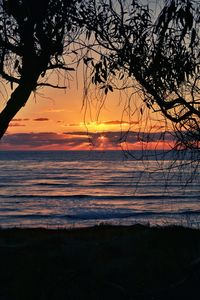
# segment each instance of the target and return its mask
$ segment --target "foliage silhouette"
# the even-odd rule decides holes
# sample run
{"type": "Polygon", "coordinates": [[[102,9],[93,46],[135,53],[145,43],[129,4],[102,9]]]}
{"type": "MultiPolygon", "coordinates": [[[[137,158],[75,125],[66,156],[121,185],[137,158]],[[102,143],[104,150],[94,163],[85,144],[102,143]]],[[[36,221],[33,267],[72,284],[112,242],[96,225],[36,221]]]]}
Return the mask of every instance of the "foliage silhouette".
{"type": "Polygon", "coordinates": [[[200,22],[198,1],[188,0],[173,0],[165,1],[161,9],[155,10],[143,1],[121,0],[60,0],[56,1],[50,0],[0,0],[0,76],[11,84],[11,89],[15,88],[0,115],[0,138],[2,137],[15,114],[25,105],[32,91],[41,86],[48,86],[58,88],[65,87],[49,83],[49,72],[53,70],[63,70],[67,72],[73,70],[72,66],[69,61],[71,54],[78,55],[71,44],[78,43],[79,35],[83,36],[80,48],[88,47],[88,56],[84,58],[84,63],[93,69],[90,77],[92,82],[100,87],[105,93],[112,92],[115,87],[112,83],[112,78],[117,78],[118,82],[130,79],[139,85],[146,106],[154,111],[161,111],[165,118],[170,120],[174,125],[178,140],[177,147],[198,148],[200,137],[200,103],[199,99],[200,61],[200,22]],[[94,55],[90,56],[90,49],[94,55]],[[86,41],[90,41],[89,47],[86,41]],[[96,61],[98,54],[100,58],[96,61]]]}
{"type": "Polygon", "coordinates": [[[130,78],[140,86],[146,106],[154,111],[161,111],[165,118],[171,121],[174,125],[178,140],[177,147],[182,148],[198,148],[200,139],[200,105],[199,96],[200,90],[199,86],[200,74],[200,20],[199,15],[200,7],[197,1],[187,0],[175,0],[165,1],[162,9],[153,10],[149,5],[139,1],[107,0],[99,0],[100,5],[97,5],[97,0],[89,1],[88,9],[86,22],[89,29],[94,31],[97,41],[102,47],[103,51],[98,62],[91,58],[87,63],[93,65],[92,72],[93,76],[92,79],[93,83],[105,89],[105,94],[113,90],[112,81],[113,77],[117,77],[119,81],[130,78]]]}
{"type": "Polygon", "coordinates": [[[76,7],[80,1],[68,0],[8,0],[0,0],[0,74],[3,79],[9,82],[12,90],[14,89],[5,107],[0,114],[0,138],[3,136],[10,122],[15,115],[26,103],[32,91],[35,91],[37,87],[46,86],[58,88],[64,88],[66,87],[52,84],[48,81],[49,77],[49,72],[56,70],[70,71],[74,69],[66,61],[71,53],[70,46],[80,33],[82,24],[78,20],[76,16],[76,7]]]}

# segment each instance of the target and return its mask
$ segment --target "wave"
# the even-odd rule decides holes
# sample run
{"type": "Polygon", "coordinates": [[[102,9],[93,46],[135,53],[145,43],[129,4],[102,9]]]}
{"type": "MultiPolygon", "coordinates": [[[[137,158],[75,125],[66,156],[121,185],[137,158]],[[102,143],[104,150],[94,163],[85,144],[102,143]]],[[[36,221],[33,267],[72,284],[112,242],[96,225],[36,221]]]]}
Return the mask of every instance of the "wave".
{"type": "MultiPolygon", "coordinates": [[[[104,182],[96,184],[91,184],[87,185],[83,183],[79,184],[81,183],[36,183],[32,185],[35,186],[39,186],[56,187],[75,187],[89,189],[101,188],[105,189],[111,187],[121,188],[128,187],[134,187],[132,183],[133,182],[127,183],[122,183],[114,182],[106,183],[104,182]]],[[[154,186],[157,187],[157,185],[154,186]]],[[[148,187],[150,186],[149,184],[148,187]]],[[[8,186],[7,184],[6,186],[8,186]]],[[[10,186],[12,186],[11,184],[10,186]]],[[[152,185],[151,186],[152,188],[152,185]]]]}
{"type": "Polygon", "coordinates": [[[21,198],[29,200],[30,199],[42,199],[46,200],[51,199],[55,199],[84,200],[115,200],[150,200],[148,199],[155,200],[164,200],[166,199],[167,201],[180,199],[181,200],[186,199],[190,200],[191,199],[200,200],[198,195],[168,195],[170,194],[162,195],[157,195],[153,194],[147,195],[99,195],[79,194],[65,195],[37,195],[25,194],[11,195],[7,195],[3,194],[5,195],[0,195],[0,199],[8,199],[10,198],[19,199],[21,198]]]}
{"type": "Polygon", "coordinates": [[[0,151],[0,160],[3,161],[51,161],[65,162],[82,161],[116,161],[123,160],[121,161],[132,160],[142,160],[146,159],[151,160],[156,160],[160,159],[165,160],[175,160],[173,159],[182,160],[190,160],[199,155],[198,151],[190,150],[185,151],[149,150],[134,150],[128,151],[127,155],[121,151],[98,151],[94,150],[82,151],[61,151],[56,151],[0,151]]]}
{"type": "Polygon", "coordinates": [[[138,218],[138,217],[147,219],[149,218],[160,217],[181,216],[179,215],[184,216],[195,214],[196,215],[200,215],[200,210],[195,210],[197,211],[182,211],[180,214],[178,211],[172,212],[155,212],[150,211],[142,212],[136,212],[118,213],[120,212],[114,213],[105,213],[97,214],[99,213],[93,214],[88,214],[90,213],[84,214],[79,214],[69,215],[59,216],[59,218],[64,218],[78,220],[90,220],[105,219],[109,220],[114,219],[119,219],[134,218],[138,218]]]}
{"type": "MultiPolygon", "coordinates": [[[[199,217],[200,217],[200,210],[187,210],[179,212],[177,211],[171,212],[163,212],[149,211],[141,212],[143,211],[135,212],[117,212],[109,213],[105,212],[97,213],[99,212],[93,213],[88,213],[66,214],[44,214],[36,213],[30,214],[32,213],[26,214],[15,214],[9,215],[9,218],[20,219],[47,219],[51,220],[56,219],[72,220],[76,221],[91,220],[103,220],[122,219],[128,219],[133,218],[137,219],[139,218],[148,219],[146,220],[153,218],[166,218],[175,217],[179,218],[190,215],[195,215],[199,217]]],[[[3,219],[8,217],[5,215],[0,214],[0,218],[3,219]]]]}

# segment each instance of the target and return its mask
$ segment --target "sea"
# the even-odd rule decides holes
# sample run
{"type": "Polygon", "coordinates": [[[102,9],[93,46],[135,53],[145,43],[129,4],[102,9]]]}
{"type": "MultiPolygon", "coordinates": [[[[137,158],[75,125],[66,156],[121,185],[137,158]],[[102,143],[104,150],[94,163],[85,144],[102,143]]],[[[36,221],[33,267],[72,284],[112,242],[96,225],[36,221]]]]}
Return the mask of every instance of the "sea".
{"type": "Polygon", "coordinates": [[[169,225],[173,224],[200,228],[200,197],[199,154],[192,151],[103,151],[88,150],[90,151],[0,151],[0,228],[25,227],[64,228],[84,227],[104,224],[125,225],[141,224],[158,225],[169,225]]]}

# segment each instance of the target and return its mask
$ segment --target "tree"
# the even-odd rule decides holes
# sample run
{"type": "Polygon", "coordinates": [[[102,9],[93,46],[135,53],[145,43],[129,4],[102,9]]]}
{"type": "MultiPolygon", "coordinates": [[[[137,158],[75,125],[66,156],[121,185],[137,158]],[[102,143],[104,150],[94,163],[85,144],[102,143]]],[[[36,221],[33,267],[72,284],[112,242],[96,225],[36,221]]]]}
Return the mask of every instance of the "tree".
{"type": "Polygon", "coordinates": [[[96,39],[103,50],[98,62],[91,58],[87,61],[87,65],[92,63],[92,79],[93,83],[105,89],[105,93],[113,90],[112,81],[112,77],[117,77],[118,81],[122,80],[125,76],[140,85],[146,106],[154,111],[161,111],[165,118],[171,121],[174,125],[178,140],[177,147],[199,148],[200,136],[200,102],[199,98],[200,90],[199,84],[200,80],[200,16],[199,18],[200,7],[198,1],[186,0],[172,0],[166,1],[160,11],[154,10],[147,4],[138,1],[120,0],[115,1],[111,0],[91,0],[85,9],[89,8],[86,20],[89,30],[94,30],[96,39]]]}
{"type": "Polygon", "coordinates": [[[81,32],[81,21],[77,20],[76,6],[82,1],[68,0],[0,0],[0,74],[3,79],[9,83],[13,91],[4,108],[0,114],[0,139],[8,127],[9,123],[16,114],[26,103],[32,91],[35,91],[37,87],[46,86],[58,88],[64,88],[64,87],[50,83],[48,79],[49,72],[57,69],[67,71],[74,70],[66,60],[72,52],[71,45],[81,32]]]}
{"type": "Polygon", "coordinates": [[[71,45],[77,42],[79,35],[85,32],[80,47],[88,47],[88,57],[84,57],[84,63],[92,68],[91,79],[94,84],[99,85],[106,94],[114,88],[112,81],[115,77],[119,82],[127,78],[139,85],[146,106],[154,111],[159,111],[174,124],[182,148],[183,144],[187,147],[198,148],[200,137],[200,103],[199,99],[200,61],[200,22],[198,1],[188,0],[171,0],[165,1],[162,8],[156,10],[142,1],[134,0],[60,0],[56,1],[52,0],[0,0],[0,74],[4,80],[10,82],[11,88],[15,88],[0,115],[0,138],[3,136],[11,120],[27,101],[32,91],[41,86],[62,87],[48,82],[48,72],[57,69],[68,71],[73,69],[67,60],[71,53],[78,55],[71,45]],[[89,57],[90,50],[97,54],[89,57]],[[89,45],[84,40],[93,41],[89,45]],[[100,60],[95,61],[98,55],[100,60]]]}

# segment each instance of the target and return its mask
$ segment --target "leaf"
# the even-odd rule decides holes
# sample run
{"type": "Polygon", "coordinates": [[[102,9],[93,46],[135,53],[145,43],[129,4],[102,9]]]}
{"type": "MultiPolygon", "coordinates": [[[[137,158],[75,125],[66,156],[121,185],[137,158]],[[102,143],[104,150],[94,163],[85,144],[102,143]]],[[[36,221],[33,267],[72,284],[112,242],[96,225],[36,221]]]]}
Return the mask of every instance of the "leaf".
{"type": "Polygon", "coordinates": [[[115,71],[111,70],[110,69],[110,73],[114,75],[115,76],[116,75],[115,71]]]}
{"type": "Polygon", "coordinates": [[[86,34],[86,38],[89,40],[91,36],[91,31],[87,31],[86,34]]]}
{"type": "Polygon", "coordinates": [[[192,28],[193,24],[193,16],[191,12],[190,11],[186,11],[185,14],[185,18],[186,24],[189,30],[192,28]]]}
{"type": "Polygon", "coordinates": [[[112,92],[113,92],[113,87],[110,85],[108,85],[108,89],[112,92]]]}
{"type": "Polygon", "coordinates": [[[70,31],[72,27],[72,24],[68,23],[67,26],[67,31],[70,31]]]}
{"type": "Polygon", "coordinates": [[[181,24],[184,28],[185,23],[184,25],[184,11],[181,7],[178,12],[178,15],[177,22],[179,19],[181,24]]]}
{"type": "Polygon", "coordinates": [[[85,57],[83,58],[84,64],[88,65],[88,62],[94,59],[89,57],[85,57]]]}
{"type": "Polygon", "coordinates": [[[102,70],[102,76],[105,81],[107,81],[107,72],[104,70],[102,70]]]}
{"type": "Polygon", "coordinates": [[[22,72],[22,69],[20,65],[19,64],[18,69],[19,74],[23,73],[22,72]]]}
{"type": "Polygon", "coordinates": [[[193,43],[194,44],[196,36],[196,30],[193,28],[192,32],[191,37],[190,47],[192,47],[193,43]]]}
{"type": "Polygon", "coordinates": [[[158,33],[159,32],[161,27],[162,27],[162,23],[166,22],[165,21],[167,10],[167,9],[165,6],[159,17],[158,18],[157,23],[155,27],[155,33],[158,33]]]}
{"type": "Polygon", "coordinates": [[[105,69],[107,69],[107,62],[105,57],[103,57],[103,61],[105,69]]]}
{"type": "Polygon", "coordinates": [[[15,62],[14,69],[17,69],[19,65],[19,60],[16,60],[15,62]]]}

